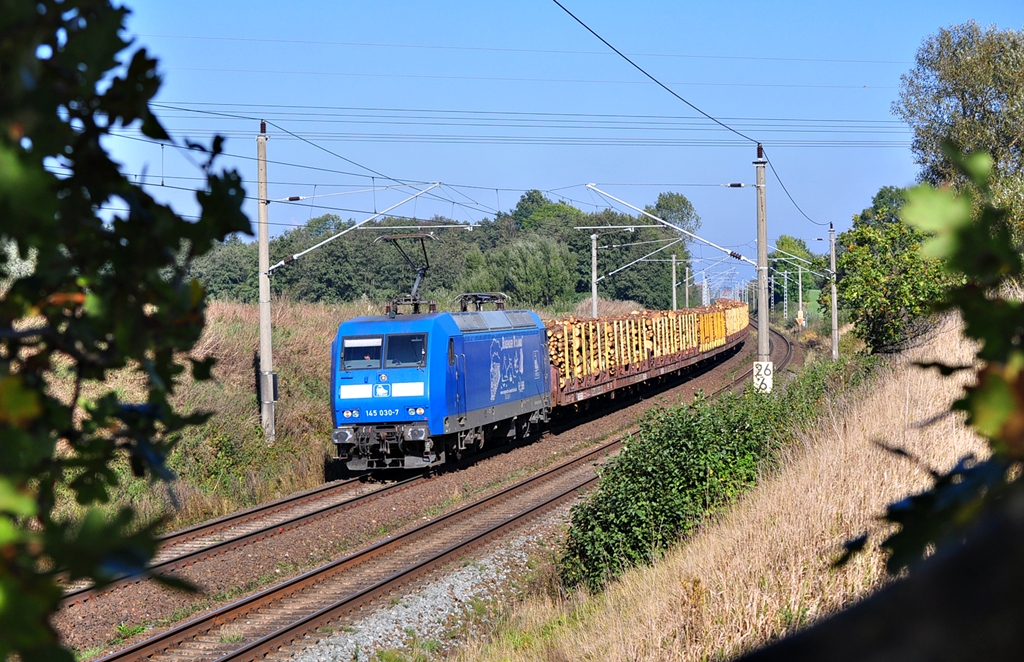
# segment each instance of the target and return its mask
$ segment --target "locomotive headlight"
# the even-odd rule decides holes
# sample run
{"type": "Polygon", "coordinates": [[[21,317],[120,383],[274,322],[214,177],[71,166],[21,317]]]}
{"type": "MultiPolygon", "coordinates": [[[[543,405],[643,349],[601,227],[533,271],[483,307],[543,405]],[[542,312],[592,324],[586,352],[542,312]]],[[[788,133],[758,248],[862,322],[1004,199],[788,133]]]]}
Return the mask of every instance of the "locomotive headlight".
{"type": "Polygon", "coordinates": [[[427,439],[427,428],[420,426],[410,426],[405,429],[404,435],[407,440],[414,441],[421,441],[427,439]]]}
{"type": "Polygon", "coordinates": [[[407,414],[410,416],[412,416],[416,414],[416,409],[411,407],[407,409],[407,414]]]}
{"type": "Polygon", "coordinates": [[[354,430],[345,428],[337,428],[332,431],[332,442],[339,445],[348,443],[352,441],[354,437],[354,430]]]}
{"type": "Polygon", "coordinates": [[[349,410],[344,410],[343,413],[343,417],[345,418],[349,418],[352,416],[352,412],[349,410]]]}
{"type": "Polygon", "coordinates": [[[356,409],[353,409],[351,413],[353,418],[355,418],[359,417],[360,413],[360,410],[356,409]]]}
{"type": "Polygon", "coordinates": [[[425,413],[425,409],[423,407],[420,407],[416,408],[415,413],[417,415],[422,415],[425,413]]]}

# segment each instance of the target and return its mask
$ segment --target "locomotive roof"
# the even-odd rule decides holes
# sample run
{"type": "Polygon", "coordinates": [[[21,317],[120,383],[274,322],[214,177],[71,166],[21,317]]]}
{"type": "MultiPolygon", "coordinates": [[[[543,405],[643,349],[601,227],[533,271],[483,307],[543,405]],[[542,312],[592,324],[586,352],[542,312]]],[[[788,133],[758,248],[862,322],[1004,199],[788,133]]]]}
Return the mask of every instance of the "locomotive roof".
{"type": "Polygon", "coordinates": [[[389,325],[401,324],[407,326],[426,328],[443,319],[451,319],[462,333],[543,328],[535,314],[525,310],[499,311],[476,311],[398,315],[394,318],[386,316],[366,316],[354,318],[345,322],[373,323],[380,324],[379,331],[387,332],[389,325]]]}

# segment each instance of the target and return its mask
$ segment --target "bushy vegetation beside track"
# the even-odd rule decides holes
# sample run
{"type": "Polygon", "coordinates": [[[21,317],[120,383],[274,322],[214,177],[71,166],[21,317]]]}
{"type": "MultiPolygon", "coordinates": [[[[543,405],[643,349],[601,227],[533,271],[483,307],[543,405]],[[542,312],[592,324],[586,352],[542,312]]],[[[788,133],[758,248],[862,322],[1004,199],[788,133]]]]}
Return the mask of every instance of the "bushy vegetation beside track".
{"type": "MultiPolygon", "coordinates": [[[[175,527],[213,517],[323,482],[325,459],[331,452],[329,406],[329,347],[340,320],[368,312],[366,305],[275,304],[273,308],[275,369],[280,375],[280,401],[277,407],[276,443],[267,445],[262,431],[255,389],[256,358],[258,350],[258,311],[255,305],[215,302],[207,308],[207,324],[191,355],[216,358],[211,381],[197,382],[182,374],[175,388],[174,405],[183,412],[211,411],[210,419],[178,434],[166,464],[177,478],[164,489],[154,490],[148,481],[134,477],[126,460],[112,467],[118,478],[106,507],[113,513],[123,505],[132,505],[144,519],[165,515],[167,527],[175,527]]],[[[104,386],[113,389],[126,402],[145,402],[145,393],[140,382],[127,372],[112,373],[104,386]]],[[[77,519],[80,509],[69,495],[56,503],[59,517],[77,519]]],[[[51,384],[56,393],[69,392],[71,385],[58,379],[51,384]]],[[[94,394],[87,390],[83,395],[87,400],[94,394]]]]}
{"type": "Polygon", "coordinates": [[[773,455],[793,439],[794,433],[813,420],[825,395],[864,381],[876,360],[865,356],[856,356],[834,363],[821,361],[807,365],[792,382],[767,395],[748,387],[742,394],[727,394],[714,400],[700,394],[691,404],[651,410],[641,422],[639,433],[628,440],[621,454],[603,470],[598,488],[584,501],[573,508],[565,551],[559,562],[562,581],[568,587],[584,586],[595,591],[633,565],[649,564],[683,536],[693,531],[704,519],[754,484],[760,473],[770,466],[773,455]]]}

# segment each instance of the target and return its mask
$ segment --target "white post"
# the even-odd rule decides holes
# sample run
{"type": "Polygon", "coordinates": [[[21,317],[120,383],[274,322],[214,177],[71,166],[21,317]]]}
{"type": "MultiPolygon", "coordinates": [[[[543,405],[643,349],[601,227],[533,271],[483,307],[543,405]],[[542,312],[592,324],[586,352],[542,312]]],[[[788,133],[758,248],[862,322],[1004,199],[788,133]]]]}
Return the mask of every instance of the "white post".
{"type": "Polygon", "coordinates": [[[689,289],[690,271],[688,265],[685,269],[685,277],[684,282],[685,286],[684,290],[685,304],[685,308],[689,308],[689,289]]]}
{"type": "Polygon", "coordinates": [[[833,361],[837,361],[839,357],[838,342],[838,307],[836,287],[836,268],[835,245],[835,231],[832,223],[830,223],[829,237],[830,245],[831,292],[831,323],[832,357],[833,361]]]}
{"type": "Polygon", "coordinates": [[[677,293],[676,289],[677,279],[677,270],[676,255],[674,252],[671,257],[672,273],[671,272],[672,282],[672,310],[677,310],[677,293]]]}
{"type": "Polygon", "coordinates": [[[269,232],[266,151],[266,123],[261,121],[260,133],[257,139],[258,179],[258,263],[260,352],[260,381],[261,421],[267,441],[272,443],[276,438],[274,393],[275,379],[272,356],[269,263],[269,232]]]}
{"type": "Polygon", "coordinates": [[[798,316],[801,321],[801,327],[805,319],[803,307],[802,294],[802,265],[798,263],[798,316]]]}

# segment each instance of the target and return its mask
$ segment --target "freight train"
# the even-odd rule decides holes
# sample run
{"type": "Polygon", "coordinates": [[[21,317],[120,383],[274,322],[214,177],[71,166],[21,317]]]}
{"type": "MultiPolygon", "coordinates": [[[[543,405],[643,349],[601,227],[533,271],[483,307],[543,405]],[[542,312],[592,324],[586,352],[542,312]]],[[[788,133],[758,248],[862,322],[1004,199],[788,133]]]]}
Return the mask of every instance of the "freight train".
{"type": "Polygon", "coordinates": [[[331,401],[334,423],[332,438],[339,459],[351,472],[372,469],[426,469],[461,459],[463,454],[496,442],[525,438],[558,407],[577,406],[600,396],[614,397],[616,392],[675,372],[733,348],[745,340],[749,318],[746,304],[721,299],[710,307],[671,311],[645,311],[612,318],[543,320],[529,310],[504,310],[500,296],[464,295],[461,312],[421,312],[418,304],[412,314],[397,314],[394,306],[383,316],[362,316],[341,323],[332,345],[331,401]],[[496,310],[482,310],[486,302],[497,303],[496,310]]]}

